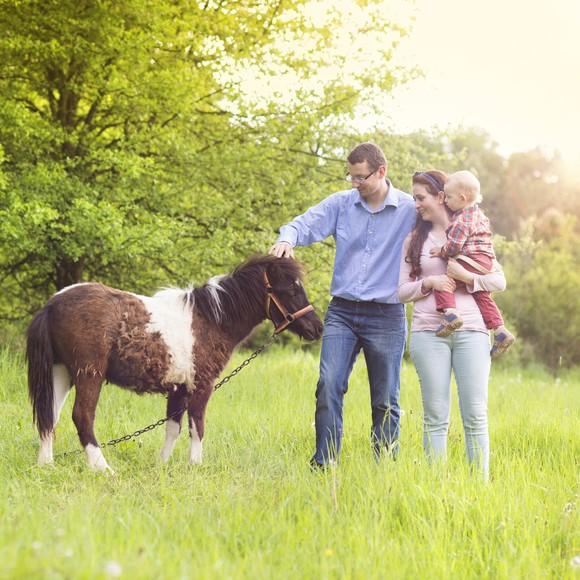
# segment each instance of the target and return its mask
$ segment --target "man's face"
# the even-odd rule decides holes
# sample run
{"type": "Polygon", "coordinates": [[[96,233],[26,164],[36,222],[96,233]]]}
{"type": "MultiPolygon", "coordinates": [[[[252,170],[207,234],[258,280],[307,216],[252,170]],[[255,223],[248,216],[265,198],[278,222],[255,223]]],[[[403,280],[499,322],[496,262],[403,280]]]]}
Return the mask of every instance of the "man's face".
{"type": "Polygon", "coordinates": [[[384,179],[386,171],[385,166],[381,166],[375,171],[369,167],[368,161],[363,161],[365,162],[353,164],[347,163],[348,172],[351,177],[353,188],[357,188],[362,198],[366,198],[369,197],[378,191],[381,183],[384,179]]]}

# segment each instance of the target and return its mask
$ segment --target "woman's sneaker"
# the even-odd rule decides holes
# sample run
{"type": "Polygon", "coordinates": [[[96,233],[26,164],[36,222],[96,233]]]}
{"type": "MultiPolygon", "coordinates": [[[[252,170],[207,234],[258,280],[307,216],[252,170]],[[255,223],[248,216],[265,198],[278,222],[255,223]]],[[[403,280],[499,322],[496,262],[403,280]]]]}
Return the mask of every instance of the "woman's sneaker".
{"type": "Polygon", "coordinates": [[[492,360],[496,359],[505,353],[515,342],[515,338],[513,334],[504,328],[496,333],[494,337],[494,341],[490,353],[492,360]]]}
{"type": "Polygon", "coordinates": [[[461,316],[455,312],[446,312],[443,316],[441,324],[436,331],[436,336],[441,337],[447,337],[463,325],[463,320],[461,316]]]}

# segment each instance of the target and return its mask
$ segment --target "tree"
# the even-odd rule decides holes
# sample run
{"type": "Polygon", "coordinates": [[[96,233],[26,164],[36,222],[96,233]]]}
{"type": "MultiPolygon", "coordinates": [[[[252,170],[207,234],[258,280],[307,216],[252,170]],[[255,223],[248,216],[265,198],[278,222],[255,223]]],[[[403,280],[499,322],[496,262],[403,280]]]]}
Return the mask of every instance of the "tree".
{"type": "Polygon", "coordinates": [[[577,338],[580,331],[580,301],[577,290],[580,283],[578,264],[580,260],[580,237],[575,229],[577,217],[550,209],[542,217],[529,220],[518,240],[503,243],[499,247],[508,283],[508,291],[497,295],[498,303],[510,321],[515,323],[519,337],[532,346],[535,358],[554,369],[560,366],[567,367],[580,364],[580,353],[577,343],[577,338]]]}
{"type": "Polygon", "coordinates": [[[276,226],[325,191],[326,182],[339,176],[336,145],[344,130],[331,135],[338,118],[348,117],[373,90],[388,90],[405,75],[388,67],[391,51],[404,30],[381,17],[381,1],[367,2],[364,12],[356,11],[356,24],[337,36],[344,15],[329,5],[322,21],[306,0],[225,1],[71,0],[23,1],[3,0],[0,11],[0,142],[6,154],[2,165],[7,184],[0,190],[0,267],[5,293],[0,304],[0,315],[25,315],[56,289],[88,278],[142,290],[167,282],[180,284],[230,266],[252,251],[266,248],[276,226]],[[384,49],[354,70],[349,70],[350,50],[362,43],[361,29],[367,37],[382,36],[384,49]],[[289,75],[294,82],[283,90],[265,91],[266,84],[278,83],[289,75]],[[258,90],[246,87],[249,76],[259,81],[258,90]]]}

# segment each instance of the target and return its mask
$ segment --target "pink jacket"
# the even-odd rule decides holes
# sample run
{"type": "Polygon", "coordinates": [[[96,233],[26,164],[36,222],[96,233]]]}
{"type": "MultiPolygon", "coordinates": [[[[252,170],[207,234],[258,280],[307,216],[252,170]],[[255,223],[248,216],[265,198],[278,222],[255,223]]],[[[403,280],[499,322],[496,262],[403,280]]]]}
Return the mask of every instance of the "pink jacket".
{"type": "MultiPolygon", "coordinates": [[[[412,325],[411,331],[436,331],[441,321],[441,313],[437,312],[434,295],[431,291],[426,294],[422,293],[422,278],[414,281],[410,277],[411,266],[405,260],[410,239],[409,235],[404,242],[401,262],[398,293],[401,303],[414,302],[412,325]]],[[[471,294],[476,291],[503,291],[507,285],[502,270],[498,270],[486,275],[475,275],[473,287],[468,289],[464,286],[455,290],[456,306],[464,321],[461,330],[488,332],[483,321],[479,310],[471,294]]],[[[441,240],[437,241],[430,232],[423,246],[421,255],[422,277],[446,274],[447,261],[441,258],[429,256],[430,248],[441,246],[441,240]]]]}

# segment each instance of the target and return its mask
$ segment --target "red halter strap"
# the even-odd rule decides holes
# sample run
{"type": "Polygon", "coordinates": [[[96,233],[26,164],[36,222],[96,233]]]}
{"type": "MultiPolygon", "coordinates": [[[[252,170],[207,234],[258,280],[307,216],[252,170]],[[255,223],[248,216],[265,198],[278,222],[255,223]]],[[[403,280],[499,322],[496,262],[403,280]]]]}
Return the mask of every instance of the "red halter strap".
{"type": "Polygon", "coordinates": [[[266,288],[266,317],[272,321],[276,327],[274,333],[277,334],[284,330],[293,322],[308,313],[314,311],[314,307],[309,304],[301,309],[293,313],[289,313],[288,311],[274,292],[273,288],[268,278],[266,271],[264,271],[264,280],[266,288]],[[277,307],[283,318],[279,325],[276,324],[270,314],[271,301],[277,307]]]}

